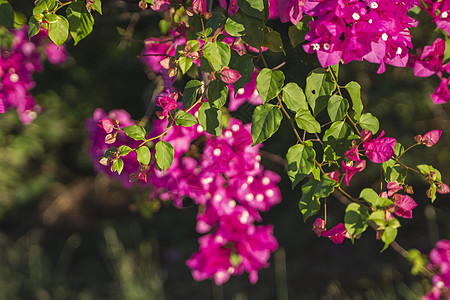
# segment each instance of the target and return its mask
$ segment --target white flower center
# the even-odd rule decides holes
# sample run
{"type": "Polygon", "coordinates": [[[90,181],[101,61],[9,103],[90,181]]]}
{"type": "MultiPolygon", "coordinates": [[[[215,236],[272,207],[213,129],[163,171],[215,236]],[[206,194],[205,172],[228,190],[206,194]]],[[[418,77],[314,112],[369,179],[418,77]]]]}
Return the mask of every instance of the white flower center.
{"type": "Polygon", "coordinates": [[[19,80],[19,76],[15,73],[14,73],[10,75],[10,81],[14,83],[18,82],[19,80]]]}
{"type": "Polygon", "coordinates": [[[260,160],[261,162],[261,155],[257,155],[255,158],[255,160],[259,162],[260,160]]]}
{"type": "Polygon", "coordinates": [[[258,202],[262,202],[264,200],[264,196],[261,194],[257,194],[256,197],[256,201],[258,202]]]}
{"type": "Polygon", "coordinates": [[[229,271],[227,272],[231,274],[235,272],[233,271],[236,270],[232,267],[229,267],[227,271],[229,271]]]}
{"type": "Polygon", "coordinates": [[[372,18],[371,20],[370,18],[368,21],[369,24],[372,24],[373,22],[372,18]]]}
{"type": "Polygon", "coordinates": [[[387,33],[383,33],[381,37],[382,40],[387,41],[388,37],[387,33]]]}
{"type": "Polygon", "coordinates": [[[240,129],[239,125],[235,124],[234,124],[231,129],[232,129],[232,131],[236,132],[240,129]]]}
{"type": "Polygon", "coordinates": [[[215,200],[213,201],[220,202],[222,200],[222,196],[220,194],[216,194],[213,199],[215,200]]]}
{"type": "Polygon", "coordinates": [[[221,154],[221,150],[217,148],[215,149],[214,149],[213,153],[215,156],[219,156],[221,154]]]}
{"type": "Polygon", "coordinates": [[[235,200],[231,200],[228,204],[228,205],[230,208],[234,208],[236,205],[236,201],[235,200]]]}
{"type": "Polygon", "coordinates": [[[448,13],[449,12],[445,11],[441,14],[441,18],[445,19],[446,18],[448,17],[448,13]]]}
{"type": "Polygon", "coordinates": [[[200,133],[202,133],[204,131],[202,127],[199,125],[197,128],[197,132],[200,133]]]}
{"type": "Polygon", "coordinates": [[[203,184],[208,184],[212,182],[213,182],[213,178],[211,177],[205,177],[207,178],[203,178],[202,181],[203,184]]]}
{"type": "Polygon", "coordinates": [[[269,185],[270,183],[270,178],[266,177],[263,177],[262,182],[263,185],[269,185]]]}
{"type": "Polygon", "coordinates": [[[228,130],[227,130],[224,135],[225,135],[226,138],[231,138],[232,136],[232,132],[228,130]]]}
{"type": "Polygon", "coordinates": [[[239,90],[238,88],[237,94],[239,95],[243,95],[245,92],[244,88],[240,88],[239,90]]]}
{"type": "Polygon", "coordinates": [[[215,242],[221,244],[223,242],[223,238],[220,236],[216,236],[215,238],[215,242]]]}
{"type": "Polygon", "coordinates": [[[316,51],[320,49],[320,45],[316,43],[313,43],[312,46],[314,51],[316,51]]]}
{"type": "Polygon", "coordinates": [[[323,44],[324,51],[325,50],[329,50],[330,49],[330,45],[327,43],[323,44]]]}
{"type": "Polygon", "coordinates": [[[269,197],[273,197],[274,195],[274,191],[272,189],[268,189],[266,192],[266,196],[269,197]]]}
{"type": "Polygon", "coordinates": [[[402,54],[402,50],[401,47],[398,47],[396,53],[398,55],[402,54]]]}
{"type": "Polygon", "coordinates": [[[359,14],[355,12],[354,14],[353,12],[352,18],[356,21],[360,19],[360,15],[359,14]]]}
{"type": "Polygon", "coordinates": [[[248,201],[252,201],[254,199],[254,195],[252,193],[248,193],[247,195],[246,193],[245,200],[248,201]]]}
{"type": "Polygon", "coordinates": [[[247,183],[250,184],[254,181],[254,177],[252,176],[248,176],[247,179],[247,183]]]}
{"type": "Polygon", "coordinates": [[[373,1],[370,5],[371,8],[373,9],[377,9],[378,7],[378,3],[374,2],[373,1]]]}
{"type": "Polygon", "coordinates": [[[240,218],[240,222],[243,224],[247,223],[249,217],[249,213],[246,211],[244,211],[241,216],[240,218]]]}

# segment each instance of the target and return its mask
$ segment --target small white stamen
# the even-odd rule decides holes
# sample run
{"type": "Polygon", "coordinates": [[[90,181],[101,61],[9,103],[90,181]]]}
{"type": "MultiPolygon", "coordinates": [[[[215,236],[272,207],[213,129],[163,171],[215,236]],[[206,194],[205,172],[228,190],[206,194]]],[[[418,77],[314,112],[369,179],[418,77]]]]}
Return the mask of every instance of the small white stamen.
{"type": "Polygon", "coordinates": [[[244,211],[241,216],[240,218],[240,222],[243,224],[247,223],[249,217],[249,213],[246,211],[244,211]]]}
{"type": "Polygon", "coordinates": [[[360,19],[360,15],[359,14],[355,12],[354,14],[353,12],[352,18],[356,21],[360,19]]]}
{"type": "Polygon", "coordinates": [[[370,5],[371,8],[373,9],[377,9],[378,7],[378,3],[374,2],[373,1],[370,5]]]}
{"type": "Polygon", "coordinates": [[[215,238],[215,242],[219,243],[219,244],[223,243],[223,238],[220,236],[216,236],[215,238]]]}
{"type": "Polygon", "coordinates": [[[383,39],[381,40],[387,41],[388,37],[387,33],[383,33],[381,37],[383,39]]]}
{"type": "Polygon", "coordinates": [[[320,45],[316,43],[313,43],[312,46],[314,51],[316,51],[320,49],[320,45]]]}
{"type": "Polygon", "coordinates": [[[229,271],[227,272],[231,274],[235,272],[233,271],[236,270],[232,267],[229,267],[227,271],[229,271]]]}
{"type": "Polygon", "coordinates": [[[254,169],[259,169],[260,165],[259,161],[258,163],[257,161],[254,165],[254,169]]]}
{"type": "Polygon", "coordinates": [[[372,24],[373,22],[372,18],[371,20],[370,18],[368,21],[369,24],[372,24]]]}
{"type": "Polygon", "coordinates": [[[396,53],[398,55],[402,54],[402,48],[400,47],[398,47],[396,53]]]}
{"type": "Polygon", "coordinates": [[[254,181],[254,177],[252,176],[248,176],[247,179],[247,183],[250,184],[254,181]]]}
{"type": "Polygon", "coordinates": [[[323,44],[324,51],[325,50],[329,50],[330,49],[330,45],[327,43],[323,44]]]}
{"type": "Polygon", "coordinates": [[[198,112],[197,110],[194,114],[197,119],[198,117],[198,112]]]}
{"type": "Polygon", "coordinates": [[[255,89],[253,93],[254,96],[258,96],[259,95],[257,90],[255,89]]]}
{"type": "Polygon", "coordinates": [[[238,88],[237,94],[239,95],[243,95],[245,92],[244,88],[240,88],[239,90],[238,88]]]}
{"type": "Polygon", "coordinates": [[[245,197],[245,200],[248,201],[252,201],[254,199],[254,195],[252,193],[248,193],[245,197]]]}
{"type": "Polygon", "coordinates": [[[257,155],[255,158],[255,160],[259,162],[260,160],[261,162],[261,155],[257,155]]]}
{"type": "Polygon", "coordinates": [[[210,183],[213,182],[213,178],[211,177],[207,177],[202,179],[201,180],[204,185],[205,183],[205,185],[210,183]]]}
{"type": "Polygon", "coordinates": [[[227,130],[224,135],[225,135],[226,138],[231,138],[232,136],[232,132],[228,130],[227,130]]]}
{"type": "Polygon", "coordinates": [[[236,205],[236,201],[234,200],[230,200],[230,203],[229,201],[228,205],[230,208],[234,208],[236,205]]]}
{"type": "Polygon", "coordinates": [[[202,127],[199,125],[197,128],[197,132],[200,133],[202,133],[204,131],[202,127]]]}
{"type": "Polygon", "coordinates": [[[231,129],[232,129],[232,131],[236,132],[240,129],[239,125],[235,124],[234,124],[231,129]]]}
{"type": "Polygon", "coordinates": [[[262,182],[263,185],[269,185],[270,183],[270,178],[266,177],[263,177],[262,182]]]}
{"type": "Polygon", "coordinates": [[[220,194],[216,194],[213,199],[214,201],[219,202],[222,200],[222,196],[220,194]]]}
{"type": "Polygon", "coordinates": [[[257,194],[256,197],[256,201],[258,202],[262,202],[264,200],[264,196],[261,194],[257,194]]]}
{"type": "Polygon", "coordinates": [[[449,12],[445,11],[441,14],[441,18],[445,19],[446,18],[448,17],[448,13],[449,12]]]}
{"type": "Polygon", "coordinates": [[[217,148],[215,149],[214,149],[213,153],[215,156],[219,156],[221,154],[221,150],[217,148]]]}
{"type": "Polygon", "coordinates": [[[18,82],[19,81],[19,77],[16,73],[12,73],[10,76],[10,81],[14,83],[18,82]]]}
{"type": "Polygon", "coordinates": [[[269,197],[273,197],[274,195],[274,191],[272,189],[268,189],[266,192],[266,196],[269,197]]]}
{"type": "Polygon", "coordinates": [[[443,281],[439,281],[437,284],[437,286],[440,290],[441,289],[445,287],[445,285],[443,281]]]}

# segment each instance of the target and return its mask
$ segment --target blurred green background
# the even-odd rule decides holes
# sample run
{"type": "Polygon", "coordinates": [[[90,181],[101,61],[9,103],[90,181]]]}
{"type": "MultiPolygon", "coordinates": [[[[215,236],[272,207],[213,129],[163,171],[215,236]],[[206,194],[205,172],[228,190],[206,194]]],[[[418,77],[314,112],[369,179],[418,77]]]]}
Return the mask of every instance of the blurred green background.
{"type": "MultiPolygon", "coordinates": [[[[281,174],[282,203],[263,215],[265,223],[273,223],[280,247],[272,258],[270,267],[259,272],[260,280],[252,286],[245,275],[232,279],[222,287],[216,287],[210,282],[195,282],[184,262],[198,247],[195,226],[196,209],[191,207],[180,210],[168,203],[148,203],[148,192],[135,187],[131,192],[102,174],[96,174],[87,155],[87,143],[84,123],[97,107],[127,109],[136,120],[144,115],[155,86],[149,79],[138,57],[146,37],[159,35],[159,16],[149,11],[139,11],[136,1],[104,1],[104,16],[97,15],[93,33],[75,47],[70,40],[65,44],[71,56],[63,66],[45,65],[45,71],[35,75],[36,85],[32,92],[44,110],[30,126],[21,125],[14,111],[0,116],[0,299],[258,299],[418,299],[429,287],[425,278],[410,275],[410,264],[391,248],[380,254],[382,244],[370,230],[352,245],[348,239],[341,245],[334,245],[329,240],[317,238],[311,229],[313,220],[304,223],[298,209],[300,189],[291,190],[284,168],[272,154],[283,157],[295,138],[287,123],[263,148],[263,165],[281,174]],[[132,34],[128,40],[120,35],[128,30],[132,34]]],[[[443,130],[441,141],[433,148],[414,151],[403,159],[409,164],[428,163],[442,171],[444,181],[450,182],[450,162],[449,105],[434,106],[429,96],[438,84],[437,78],[414,78],[412,70],[389,67],[383,75],[375,74],[378,66],[356,62],[340,67],[340,84],[355,80],[361,84],[363,100],[368,111],[378,117],[387,135],[397,138],[403,145],[412,145],[414,136],[438,128],[443,130]]],[[[417,248],[427,254],[439,238],[450,238],[449,197],[441,194],[432,207],[425,195],[426,186],[418,177],[410,176],[409,182],[416,188],[414,198],[418,204],[412,220],[402,220],[397,241],[406,248],[417,248]]],[[[274,66],[286,61],[287,81],[294,81],[303,86],[308,72],[319,66],[315,57],[304,53],[300,47],[292,49],[287,36],[283,36],[287,55],[267,54],[269,65],[274,66]]],[[[337,200],[332,198],[327,201],[330,225],[341,222],[346,208],[337,200]]],[[[352,191],[356,194],[379,176],[377,168],[353,179],[352,191]]],[[[432,43],[433,36],[425,29],[415,31],[416,44],[421,46],[432,43]]],[[[33,1],[10,1],[15,9],[30,16],[33,5],[33,1]]],[[[268,24],[283,33],[287,32],[288,25],[271,20],[268,24]]],[[[248,122],[250,107],[244,107],[234,114],[248,122]]]]}

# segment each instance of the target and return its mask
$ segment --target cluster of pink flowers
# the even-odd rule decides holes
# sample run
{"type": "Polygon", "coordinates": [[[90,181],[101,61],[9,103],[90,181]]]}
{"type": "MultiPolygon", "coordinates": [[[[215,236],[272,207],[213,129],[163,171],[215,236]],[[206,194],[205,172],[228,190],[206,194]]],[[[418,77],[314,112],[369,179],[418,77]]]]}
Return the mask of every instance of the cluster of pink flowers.
{"type": "Polygon", "coordinates": [[[324,220],[320,218],[317,218],[315,222],[313,224],[313,230],[319,238],[321,236],[329,238],[335,243],[337,244],[341,244],[344,240],[346,238],[350,239],[350,236],[347,231],[344,224],[343,223],[339,223],[331,229],[330,230],[326,230],[325,225],[326,225],[324,220]]]}
{"type": "Polygon", "coordinates": [[[435,248],[431,251],[430,256],[430,262],[428,266],[429,269],[436,269],[436,275],[432,278],[433,286],[432,290],[423,297],[424,300],[431,300],[448,299],[450,296],[450,240],[441,240],[436,243],[435,248]]]}
{"type": "MultiPolygon", "coordinates": [[[[238,275],[248,271],[252,283],[257,282],[257,270],[267,266],[270,255],[278,246],[272,226],[255,225],[255,221],[262,221],[260,213],[268,210],[282,200],[277,184],[281,178],[275,173],[264,169],[260,163],[259,146],[252,147],[252,141],[248,124],[244,125],[236,119],[230,119],[229,128],[223,130],[223,137],[214,137],[204,132],[199,124],[190,127],[174,126],[164,137],[164,141],[169,142],[174,146],[174,159],[172,165],[164,174],[157,170],[153,160],[148,168],[140,166],[133,151],[121,157],[124,161],[124,169],[119,177],[124,184],[129,186],[130,178],[142,179],[152,187],[151,197],[172,201],[176,206],[181,206],[185,197],[191,198],[199,207],[196,230],[204,236],[199,239],[200,249],[186,262],[192,270],[193,277],[198,281],[213,277],[217,284],[225,283],[231,275],[238,275]]],[[[110,146],[118,148],[122,145],[136,147],[139,143],[127,137],[123,132],[119,131],[114,142],[107,145],[105,139],[114,122],[122,128],[134,124],[128,114],[121,110],[115,110],[106,115],[103,110],[97,108],[93,117],[87,121],[87,125],[91,142],[90,153],[93,160],[97,161],[110,146]],[[105,124],[105,120],[115,120],[105,124]]],[[[168,118],[161,120],[155,120],[149,137],[160,135],[167,127],[168,118]]],[[[100,164],[96,164],[97,169],[110,173],[109,168],[100,164]]]]}
{"type": "Polygon", "coordinates": [[[409,59],[408,48],[412,48],[410,28],[417,26],[417,21],[409,17],[406,12],[420,2],[413,0],[408,1],[386,0],[348,0],[314,1],[306,1],[303,9],[304,13],[314,17],[314,21],[309,22],[310,30],[304,38],[310,42],[303,47],[308,54],[316,52],[321,65],[325,67],[339,63],[341,60],[346,63],[356,60],[366,60],[380,65],[377,73],[384,73],[387,64],[405,68],[409,59]]]}
{"type": "Polygon", "coordinates": [[[20,30],[15,30],[11,32],[12,38],[11,48],[0,48],[0,113],[4,113],[7,110],[15,108],[22,123],[27,124],[33,121],[40,108],[36,103],[30,91],[35,85],[32,73],[42,71],[43,67],[43,51],[51,64],[58,64],[64,62],[67,56],[64,46],[58,47],[50,41],[45,32],[41,32],[30,40],[28,39],[27,28],[25,27],[20,30]]]}
{"type": "MultiPolygon", "coordinates": [[[[361,143],[365,151],[365,154],[369,160],[375,163],[382,163],[388,161],[394,154],[394,148],[396,141],[394,138],[384,137],[384,132],[383,130],[377,138],[372,138],[372,132],[363,129],[360,136],[360,142],[345,153],[345,158],[342,162],[342,169],[345,174],[344,180],[347,186],[348,186],[351,179],[354,175],[364,170],[366,166],[366,161],[360,157],[359,148],[361,143]]],[[[337,170],[326,174],[335,181],[339,182],[340,173],[337,170]]]]}

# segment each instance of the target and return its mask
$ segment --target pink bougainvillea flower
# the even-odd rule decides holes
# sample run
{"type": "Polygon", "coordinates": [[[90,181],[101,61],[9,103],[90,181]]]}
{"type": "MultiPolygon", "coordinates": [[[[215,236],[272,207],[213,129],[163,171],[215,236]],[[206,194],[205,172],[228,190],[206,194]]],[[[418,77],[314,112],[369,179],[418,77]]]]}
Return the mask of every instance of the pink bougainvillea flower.
{"type": "Polygon", "coordinates": [[[110,119],[106,119],[99,121],[99,123],[97,125],[104,130],[105,130],[105,132],[109,134],[110,133],[113,131],[114,127],[114,122],[110,119]]]}
{"type": "Polygon", "coordinates": [[[170,111],[176,108],[177,106],[178,93],[174,92],[169,95],[165,96],[164,96],[160,98],[156,101],[157,105],[161,106],[164,110],[161,112],[156,112],[157,115],[159,119],[163,119],[164,117],[168,116],[169,112],[170,111]]]}
{"type": "Polygon", "coordinates": [[[412,218],[412,211],[417,205],[417,204],[409,195],[394,194],[391,199],[393,200],[396,206],[395,214],[401,217],[406,218],[412,218]]]}
{"type": "Polygon", "coordinates": [[[204,15],[206,12],[206,1],[204,0],[192,0],[193,10],[196,14],[204,15]]]}
{"type": "Polygon", "coordinates": [[[362,129],[360,137],[361,137],[361,142],[363,143],[369,141],[372,137],[372,133],[371,131],[367,131],[364,129],[362,129]]]}
{"type": "Polygon", "coordinates": [[[394,154],[394,147],[396,143],[396,139],[388,137],[384,137],[384,131],[382,131],[378,137],[369,141],[362,143],[365,150],[365,153],[369,159],[373,162],[378,163],[382,163],[388,161],[394,154]]]}
{"type": "Polygon", "coordinates": [[[433,130],[425,134],[422,138],[422,143],[423,143],[428,147],[430,147],[436,144],[439,140],[442,133],[442,130],[438,130],[440,129],[436,130],[433,130]]]}
{"type": "Polygon", "coordinates": [[[358,161],[361,160],[359,155],[358,146],[357,146],[352,149],[346,152],[345,155],[346,156],[352,160],[354,161],[358,161]]]}
{"type": "Polygon", "coordinates": [[[240,77],[241,79],[241,74],[236,70],[231,69],[228,67],[224,67],[221,72],[221,80],[227,84],[232,84],[236,82],[240,77]]]}
{"type": "Polygon", "coordinates": [[[326,174],[333,180],[337,182],[339,182],[339,178],[340,174],[338,171],[333,171],[326,174]]]}
{"type": "Polygon", "coordinates": [[[443,183],[441,183],[437,185],[437,192],[441,194],[446,194],[450,193],[450,188],[447,184],[443,183]]]}
{"type": "Polygon", "coordinates": [[[425,46],[420,56],[420,59],[417,59],[414,64],[414,75],[420,77],[427,77],[432,75],[438,72],[442,73],[443,69],[442,63],[444,55],[445,47],[445,40],[438,38],[433,43],[431,46],[425,46]]]}
{"type": "Polygon", "coordinates": [[[364,160],[360,160],[358,161],[350,161],[346,163],[343,160],[342,165],[343,171],[345,172],[345,176],[344,180],[347,186],[348,186],[351,179],[355,174],[364,170],[366,166],[366,161],[364,160]]]}
{"type": "Polygon", "coordinates": [[[170,2],[167,0],[154,0],[154,4],[149,6],[151,9],[157,12],[161,12],[167,10],[169,8],[170,2]]]}
{"type": "Polygon", "coordinates": [[[322,236],[330,238],[333,242],[337,244],[341,244],[345,238],[347,234],[347,232],[343,223],[340,223],[336,225],[336,226],[329,230],[322,233],[322,236]]]}
{"type": "Polygon", "coordinates": [[[0,99],[0,113],[5,113],[5,106],[2,99],[0,99]]]}
{"type": "Polygon", "coordinates": [[[325,222],[321,218],[317,218],[313,224],[313,229],[312,229],[316,234],[319,238],[321,236],[324,231],[326,231],[325,226],[325,222]]]}
{"type": "Polygon", "coordinates": [[[449,80],[447,78],[443,78],[442,77],[441,82],[437,88],[436,87],[435,93],[430,96],[435,104],[440,104],[445,103],[450,100],[450,93],[448,85],[449,84],[449,80]]]}
{"type": "Polygon", "coordinates": [[[397,192],[403,189],[402,185],[396,181],[392,181],[387,184],[388,192],[388,197],[390,197],[397,192]]]}
{"type": "MultiPolygon", "coordinates": [[[[305,4],[306,0],[279,0],[277,10],[278,8],[278,15],[282,23],[291,22],[295,25],[302,19],[303,13],[303,8],[305,4]]],[[[271,1],[270,4],[272,3],[271,1]]]]}

